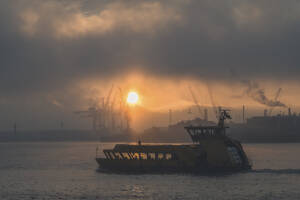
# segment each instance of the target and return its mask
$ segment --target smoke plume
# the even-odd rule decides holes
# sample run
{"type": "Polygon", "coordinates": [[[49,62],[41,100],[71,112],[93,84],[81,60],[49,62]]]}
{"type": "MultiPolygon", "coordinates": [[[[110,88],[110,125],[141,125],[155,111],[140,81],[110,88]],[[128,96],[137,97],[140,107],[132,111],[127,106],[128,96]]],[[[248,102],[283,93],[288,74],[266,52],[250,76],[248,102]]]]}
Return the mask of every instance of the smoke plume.
{"type": "Polygon", "coordinates": [[[256,82],[248,80],[243,80],[242,83],[247,86],[247,88],[245,92],[247,95],[248,96],[257,102],[261,104],[266,105],[270,107],[285,107],[287,106],[283,103],[277,100],[276,96],[275,99],[271,99],[266,96],[264,89],[260,88],[259,84],[256,82]]]}

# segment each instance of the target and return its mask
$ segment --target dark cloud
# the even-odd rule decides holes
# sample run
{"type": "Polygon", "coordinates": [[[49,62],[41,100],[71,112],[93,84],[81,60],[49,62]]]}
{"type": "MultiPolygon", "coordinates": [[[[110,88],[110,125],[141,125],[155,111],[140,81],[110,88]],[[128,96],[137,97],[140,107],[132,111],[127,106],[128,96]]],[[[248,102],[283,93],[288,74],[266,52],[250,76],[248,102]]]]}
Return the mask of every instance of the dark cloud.
{"type": "Polygon", "coordinates": [[[191,76],[202,79],[225,79],[231,68],[238,70],[241,76],[250,79],[260,78],[289,80],[298,78],[300,74],[300,61],[298,57],[300,50],[300,3],[296,1],[243,1],[239,0],[231,1],[204,0],[174,1],[139,1],[135,0],[125,1],[116,0],[112,1],[98,1],[94,0],[80,1],[57,0],[45,1],[34,0],[22,1],[2,0],[0,4],[0,86],[2,98],[29,96],[33,94],[54,92],[71,86],[78,81],[92,78],[102,79],[128,73],[132,70],[137,70],[161,76],[191,76]]]}
{"type": "Polygon", "coordinates": [[[272,3],[268,1],[235,1],[225,2],[205,1],[189,1],[182,3],[175,1],[168,2],[150,1],[131,1],[127,2],[119,1],[102,2],[94,1],[26,1],[26,5],[23,1],[1,1],[1,25],[2,29],[1,38],[1,89],[21,92],[25,89],[40,90],[57,86],[70,81],[93,76],[101,77],[118,74],[128,71],[133,66],[145,71],[161,75],[193,75],[201,77],[219,77],[228,72],[229,68],[235,68],[243,71],[245,76],[252,76],[284,78],[296,77],[300,74],[298,69],[299,61],[297,54],[299,50],[299,3],[292,1],[272,3]]]}

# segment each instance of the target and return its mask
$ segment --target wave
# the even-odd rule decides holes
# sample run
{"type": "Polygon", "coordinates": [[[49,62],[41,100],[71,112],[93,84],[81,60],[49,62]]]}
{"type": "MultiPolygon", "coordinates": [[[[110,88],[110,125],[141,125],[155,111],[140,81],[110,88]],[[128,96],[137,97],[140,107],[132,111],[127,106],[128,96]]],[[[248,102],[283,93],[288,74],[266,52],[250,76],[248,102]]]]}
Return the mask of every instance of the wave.
{"type": "Polygon", "coordinates": [[[251,172],[256,173],[265,173],[280,174],[300,174],[300,169],[259,169],[255,170],[251,170],[251,172]]]}

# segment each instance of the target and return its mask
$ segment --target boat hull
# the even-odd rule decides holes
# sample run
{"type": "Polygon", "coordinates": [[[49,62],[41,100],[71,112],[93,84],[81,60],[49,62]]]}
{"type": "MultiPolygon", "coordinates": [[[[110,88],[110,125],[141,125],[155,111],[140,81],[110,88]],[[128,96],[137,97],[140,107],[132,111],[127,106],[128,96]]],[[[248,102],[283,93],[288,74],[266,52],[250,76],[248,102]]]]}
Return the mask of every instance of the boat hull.
{"type": "Polygon", "coordinates": [[[238,166],[240,167],[216,166],[210,166],[205,163],[201,164],[197,163],[190,163],[190,164],[182,162],[175,160],[120,160],[111,160],[103,158],[95,158],[99,166],[100,171],[112,172],[129,173],[187,173],[202,173],[206,174],[213,173],[231,173],[240,171],[244,171],[249,169],[252,167],[244,167],[238,166]]]}

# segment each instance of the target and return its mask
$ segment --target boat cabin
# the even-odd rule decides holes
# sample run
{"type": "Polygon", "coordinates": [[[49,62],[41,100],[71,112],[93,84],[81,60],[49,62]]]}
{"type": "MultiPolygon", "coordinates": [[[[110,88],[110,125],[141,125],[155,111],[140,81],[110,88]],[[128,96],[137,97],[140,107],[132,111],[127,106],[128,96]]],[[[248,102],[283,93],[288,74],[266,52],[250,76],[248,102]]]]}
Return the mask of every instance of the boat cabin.
{"type": "Polygon", "coordinates": [[[192,149],[196,149],[200,148],[196,146],[194,147],[190,145],[136,145],[118,144],[113,148],[115,149],[107,149],[103,150],[103,152],[106,158],[110,160],[178,160],[178,152],[187,151],[192,149]]]}

